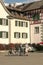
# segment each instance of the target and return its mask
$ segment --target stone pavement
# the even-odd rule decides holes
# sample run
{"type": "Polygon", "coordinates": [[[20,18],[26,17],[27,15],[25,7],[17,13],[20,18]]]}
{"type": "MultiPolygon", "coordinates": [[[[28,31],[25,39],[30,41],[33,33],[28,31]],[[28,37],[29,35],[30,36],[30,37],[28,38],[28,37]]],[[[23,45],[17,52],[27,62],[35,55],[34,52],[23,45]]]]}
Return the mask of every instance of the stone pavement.
{"type": "Polygon", "coordinates": [[[29,55],[27,56],[9,56],[5,54],[7,53],[1,53],[0,51],[0,65],[43,65],[43,53],[38,53],[34,52],[36,53],[32,52],[34,53],[29,53],[29,55]]]}

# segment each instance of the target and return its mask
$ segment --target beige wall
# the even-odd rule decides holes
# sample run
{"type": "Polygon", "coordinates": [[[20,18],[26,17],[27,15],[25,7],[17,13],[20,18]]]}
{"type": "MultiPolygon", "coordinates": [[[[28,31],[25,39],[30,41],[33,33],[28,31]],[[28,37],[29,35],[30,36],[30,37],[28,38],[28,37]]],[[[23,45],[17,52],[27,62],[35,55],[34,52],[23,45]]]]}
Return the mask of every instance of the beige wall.
{"type": "Polygon", "coordinates": [[[31,25],[31,43],[36,43],[36,44],[40,42],[41,42],[41,24],[35,24],[31,25]],[[38,26],[39,28],[39,34],[35,34],[34,31],[35,33],[34,28],[38,26]]]}
{"type": "Polygon", "coordinates": [[[11,22],[11,43],[30,43],[30,30],[29,21],[17,19],[12,19],[11,22]],[[14,32],[18,32],[23,33],[23,32],[28,33],[28,38],[26,39],[20,38],[18,39],[14,38],[14,32]],[[28,22],[28,27],[23,27],[15,26],[15,20],[28,22]]]}

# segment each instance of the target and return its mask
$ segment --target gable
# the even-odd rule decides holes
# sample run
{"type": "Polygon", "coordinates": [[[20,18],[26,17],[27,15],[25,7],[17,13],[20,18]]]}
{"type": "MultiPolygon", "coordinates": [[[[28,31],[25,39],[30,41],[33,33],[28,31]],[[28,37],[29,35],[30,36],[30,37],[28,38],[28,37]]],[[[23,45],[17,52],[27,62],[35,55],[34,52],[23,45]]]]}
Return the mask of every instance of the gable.
{"type": "Polygon", "coordinates": [[[5,17],[9,15],[6,11],[4,7],[0,1],[0,18],[7,18],[5,17]]]}

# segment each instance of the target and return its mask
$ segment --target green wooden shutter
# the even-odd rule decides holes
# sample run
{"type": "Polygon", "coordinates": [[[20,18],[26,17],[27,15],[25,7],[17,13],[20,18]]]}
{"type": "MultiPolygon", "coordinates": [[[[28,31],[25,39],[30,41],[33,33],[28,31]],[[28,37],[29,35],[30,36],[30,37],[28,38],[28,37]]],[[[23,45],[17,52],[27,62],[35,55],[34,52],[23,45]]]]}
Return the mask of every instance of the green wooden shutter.
{"type": "Polygon", "coordinates": [[[26,34],[26,38],[28,38],[27,32],[26,34]]]}
{"type": "Polygon", "coordinates": [[[26,22],[26,27],[28,27],[28,22],[26,22]]]}
{"type": "Polygon", "coordinates": [[[6,21],[6,25],[8,25],[8,18],[6,21]]]}
{"type": "Polygon", "coordinates": [[[8,32],[6,32],[6,38],[8,38],[8,32]]]}
{"type": "Polygon", "coordinates": [[[2,19],[0,19],[0,25],[2,25],[2,19]]]}
{"type": "Polygon", "coordinates": [[[17,21],[15,21],[15,26],[17,26],[17,21]]]}
{"type": "Polygon", "coordinates": [[[16,38],[16,32],[14,32],[14,38],[16,38]]]}
{"type": "Polygon", "coordinates": [[[19,34],[19,39],[20,37],[20,32],[19,34]]]}
{"type": "Polygon", "coordinates": [[[2,38],[2,32],[0,32],[0,38],[2,38]]]}

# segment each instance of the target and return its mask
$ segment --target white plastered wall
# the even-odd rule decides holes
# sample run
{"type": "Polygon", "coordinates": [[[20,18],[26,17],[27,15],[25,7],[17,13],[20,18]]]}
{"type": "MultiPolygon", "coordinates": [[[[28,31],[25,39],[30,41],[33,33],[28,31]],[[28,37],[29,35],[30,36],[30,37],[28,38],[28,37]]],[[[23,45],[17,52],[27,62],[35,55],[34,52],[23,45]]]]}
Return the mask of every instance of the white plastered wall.
{"type": "MultiPolygon", "coordinates": [[[[8,14],[9,15],[6,11],[1,3],[0,4],[0,18],[8,19],[7,18],[8,14]]],[[[5,31],[9,32],[9,24],[8,26],[0,25],[0,31],[5,31]]],[[[8,44],[9,43],[9,39],[8,38],[2,39],[4,38],[0,38],[0,44],[8,44]]]]}
{"type": "Polygon", "coordinates": [[[17,19],[12,19],[11,22],[11,43],[15,43],[13,44],[18,43],[22,43],[22,44],[26,43],[30,43],[30,30],[29,21],[17,19]],[[21,38],[16,39],[18,38],[14,38],[14,32],[18,32],[23,33],[23,32],[28,33],[28,38],[27,39],[23,39],[21,34],[21,38]],[[15,26],[15,21],[17,21],[15,20],[20,21],[28,22],[28,27],[23,27],[15,26]]]}

